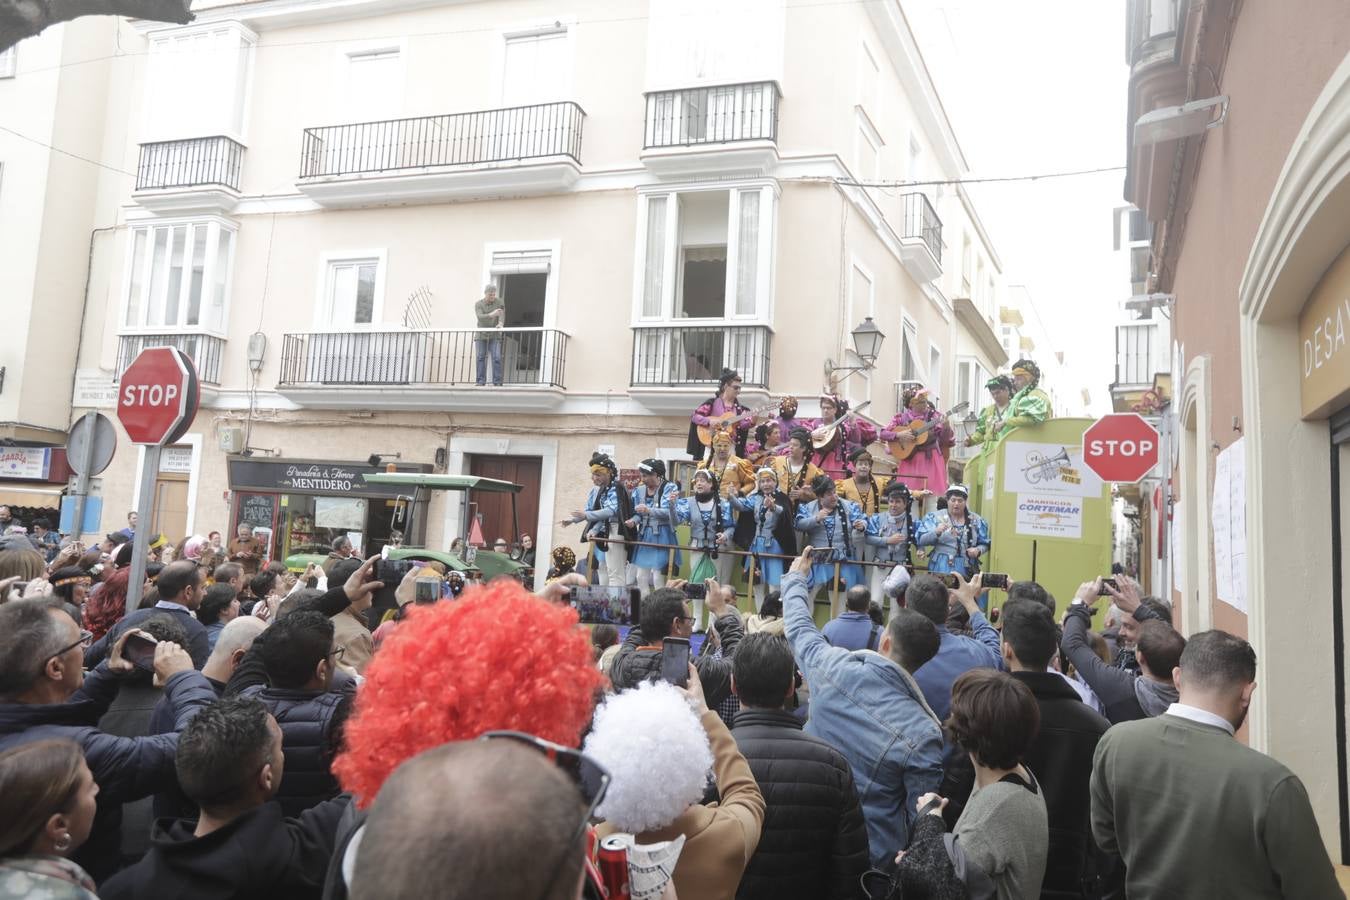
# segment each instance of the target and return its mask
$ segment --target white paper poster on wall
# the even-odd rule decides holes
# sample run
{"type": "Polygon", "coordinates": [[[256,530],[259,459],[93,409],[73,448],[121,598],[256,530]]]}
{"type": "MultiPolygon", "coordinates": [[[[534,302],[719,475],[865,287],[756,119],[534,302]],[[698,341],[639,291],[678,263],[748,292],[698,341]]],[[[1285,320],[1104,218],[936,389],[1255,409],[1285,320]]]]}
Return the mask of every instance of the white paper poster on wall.
{"type": "Polygon", "coordinates": [[[1082,464],[1082,446],[1006,441],[1005,446],[1005,461],[1004,490],[1009,492],[1063,495],[1081,497],[1101,497],[1104,482],[1082,464]]]}
{"type": "Polygon", "coordinates": [[[1215,465],[1211,511],[1216,581],[1216,593],[1218,598],[1242,612],[1247,613],[1246,580],[1245,486],[1245,458],[1243,454],[1243,439],[1240,438],[1218,454],[1215,465]]]}
{"type": "Polygon", "coordinates": [[[1039,494],[1018,494],[1015,530],[1017,534],[1040,537],[1080,539],[1082,535],[1082,520],[1083,506],[1081,498],[1039,494]]]}

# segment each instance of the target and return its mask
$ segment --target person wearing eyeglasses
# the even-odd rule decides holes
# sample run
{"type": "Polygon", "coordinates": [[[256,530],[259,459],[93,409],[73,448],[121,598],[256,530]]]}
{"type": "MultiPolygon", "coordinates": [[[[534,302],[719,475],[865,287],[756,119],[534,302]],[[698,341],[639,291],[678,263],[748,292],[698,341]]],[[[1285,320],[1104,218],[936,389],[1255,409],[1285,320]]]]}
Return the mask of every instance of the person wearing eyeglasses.
{"type": "Polygon", "coordinates": [[[115,871],[120,859],[119,818],[112,813],[125,803],[145,797],[175,781],[174,756],[178,733],[199,710],[214,700],[214,692],[181,646],[171,642],[157,642],[151,664],[174,714],[173,733],[131,738],[118,737],[99,730],[97,723],[116,697],[122,679],[135,668],[121,653],[131,631],[126,631],[114,643],[107,658],[86,675],[83,669],[84,646],[93,638],[62,609],[43,599],[27,599],[0,604],[0,752],[39,739],[66,737],[79,743],[100,790],[98,805],[101,812],[89,839],[72,858],[98,881],[115,871]]]}
{"type": "Polygon", "coordinates": [[[116,641],[129,629],[134,628],[151,616],[165,611],[178,620],[188,635],[187,649],[192,659],[194,667],[200,669],[205,663],[210,654],[209,637],[206,628],[194,615],[205,593],[205,573],[194,562],[180,561],[164,567],[155,582],[159,599],[154,603],[129,612],[106,634],[89,648],[84,659],[86,668],[93,668],[105,657],[112,643],[116,641]]]}
{"type": "Polygon", "coordinates": [[[347,794],[322,803],[294,818],[285,817],[280,804],[272,802],[288,772],[289,757],[283,750],[283,730],[262,702],[248,698],[224,698],[201,712],[183,732],[177,747],[177,768],[184,793],[201,808],[199,819],[157,820],[151,834],[151,847],[144,859],[100,884],[101,900],[155,897],[234,898],[299,898],[319,896],[333,851],[338,825],[351,800],[347,794]]]}
{"type": "Polygon", "coordinates": [[[341,645],[335,643],[333,622],[316,609],[301,609],[279,617],[253,644],[260,653],[269,684],[246,689],[241,695],[259,699],[280,724],[288,769],[275,795],[286,815],[295,816],[321,802],[337,796],[341,791],[329,766],[342,742],[342,727],[350,712],[355,685],[349,682],[346,690],[332,690],[334,672],[344,653],[341,645]]]}

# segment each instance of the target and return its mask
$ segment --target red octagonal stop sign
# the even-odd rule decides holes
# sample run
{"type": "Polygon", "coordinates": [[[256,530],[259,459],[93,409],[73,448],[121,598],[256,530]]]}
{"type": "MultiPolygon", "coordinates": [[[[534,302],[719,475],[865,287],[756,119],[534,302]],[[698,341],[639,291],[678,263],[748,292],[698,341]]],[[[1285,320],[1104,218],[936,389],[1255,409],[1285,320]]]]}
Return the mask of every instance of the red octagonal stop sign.
{"type": "Polygon", "coordinates": [[[1085,465],[1105,481],[1133,483],[1144,477],[1159,460],[1159,433],[1145,420],[1136,413],[1119,413],[1105,416],[1087,428],[1083,436],[1083,460],[1085,465]]]}
{"type": "Polygon", "coordinates": [[[192,359],[175,347],[155,347],[143,350],[123,373],[118,389],[118,417],[131,440],[139,444],[162,445],[175,441],[184,434],[195,416],[199,401],[199,384],[192,359]]]}

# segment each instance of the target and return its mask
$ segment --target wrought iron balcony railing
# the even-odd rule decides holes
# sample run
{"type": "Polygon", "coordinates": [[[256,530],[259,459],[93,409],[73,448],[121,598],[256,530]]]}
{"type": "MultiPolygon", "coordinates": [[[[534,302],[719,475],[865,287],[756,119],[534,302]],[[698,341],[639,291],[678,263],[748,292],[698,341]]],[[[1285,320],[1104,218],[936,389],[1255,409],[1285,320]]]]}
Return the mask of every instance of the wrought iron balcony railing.
{"type": "Polygon", "coordinates": [[[923,193],[916,192],[903,195],[904,207],[904,227],[901,237],[908,239],[919,239],[923,241],[940,266],[942,256],[942,224],[929,200],[923,193]]]}
{"type": "Polygon", "coordinates": [[[244,147],[232,139],[222,135],[198,138],[141,144],[135,190],[143,190],[205,186],[221,186],[237,191],[244,147]]]}
{"type": "Polygon", "coordinates": [[[221,365],[226,340],[218,336],[197,332],[176,332],[149,334],[125,334],[120,336],[116,369],[118,379],[143,349],[163,346],[174,347],[182,351],[194,361],[199,379],[204,384],[219,385],[221,365]]]}
{"type": "Polygon", "coordinates": [[[502,384],[562,388],[568,337],[567,333],[535,327],[453,331],[417,330],[304,333],[285,334],[283,341],[279,385],[416,385],[467,386],[477,384],[477,360],[481,342],[486,380],[490,383],[498,376],[492,366],[494,355],[502,361],[502,384]]]}
{"type": "Polygon", "coordinates": [[[758,140],[776,141],[779,93],[776,82],[756,82],[656,92],[646,94],[645,149],[758,140]]]}
{"type": "Polygon", "coordinates": [[[301,178],[387,172],[420,168],[461,166],[516,161],[562,155],[579,163],[585,113],[578,104],[568,101],[492,110],[308,128],[303,132],[301,178]]]}
{"type": "Polygon", "coordinates": [[[639,325],[634,327],[633,357],[630,382],[633,387],[716,385],[723,368],[732,368],[741,374],[744,386],[768,388],[771,332],[766,325],[723,326],[639,325]]]}

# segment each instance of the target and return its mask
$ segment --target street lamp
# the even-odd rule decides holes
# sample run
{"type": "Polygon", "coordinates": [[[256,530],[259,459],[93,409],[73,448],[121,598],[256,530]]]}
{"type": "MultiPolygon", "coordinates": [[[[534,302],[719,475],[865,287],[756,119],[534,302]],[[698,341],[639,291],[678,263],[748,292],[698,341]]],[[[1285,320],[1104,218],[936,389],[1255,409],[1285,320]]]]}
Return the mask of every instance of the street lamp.
{"type": "Polygon", "coordinates": [[[831,359],[827,359],[825,366],[826,375],[832,386],[837,384],[836,373],[845,373],[844,377],[857,372],[871,370],[875,365],[885,336],[869,316],[851,332],[854,353],[862,364],[857,366],[839,366],[831,359]]]}

